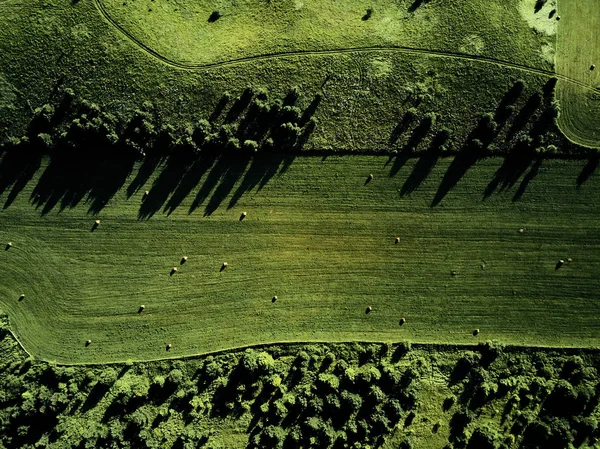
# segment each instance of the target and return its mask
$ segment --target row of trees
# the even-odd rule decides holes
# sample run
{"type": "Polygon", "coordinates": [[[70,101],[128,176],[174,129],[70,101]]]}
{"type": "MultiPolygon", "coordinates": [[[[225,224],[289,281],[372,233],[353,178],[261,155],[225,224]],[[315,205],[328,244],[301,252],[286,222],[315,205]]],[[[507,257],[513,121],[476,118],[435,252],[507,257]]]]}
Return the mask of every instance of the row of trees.
{"type": "Polygon", "coordinates": [[[150,102],[146,102],[126,120],[117,117],[93,103],[77,100],[70,89],[64,91],[57,105],[47,104],[35,110],[26,134],[19,138],[9,137],[3,146],[4,150],[16,149],[59,157],[83,157],[123,158],[164,157],[175,154],[188,158],[196,157],[202,152],[220,153],[225,152],[253,154],[260,151],[281,151],[300,150],[317,125],[316,119],[312,116],[321,100],[320,95],[314,98],[307,109],[303,110],[296,105],[301,93],[295,88],[283,99],[270,100],[265,90],[247,88],[239,97],[233,98],[228,94],[224,95],[212,120],[201,119],[194,123],[179,124],[165,123],[150,102]],[[222,120],[218,120],[221,111],[227,104],[231,106],[222,120]]]}

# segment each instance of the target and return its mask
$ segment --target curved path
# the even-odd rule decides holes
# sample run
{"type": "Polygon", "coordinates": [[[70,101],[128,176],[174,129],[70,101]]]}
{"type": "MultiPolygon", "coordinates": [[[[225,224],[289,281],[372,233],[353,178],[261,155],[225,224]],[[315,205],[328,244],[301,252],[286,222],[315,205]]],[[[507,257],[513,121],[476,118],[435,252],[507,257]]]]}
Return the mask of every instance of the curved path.
{"type": "Polygon", "coordinates": [[[298,50],[258,55],[211,63],[197,64],[180,62],[169,59],[142,42],[113,19],[107,11],[101,0],[94,0],[95,5],[101,14],[106,20],[126,37],[141,49],[153,57],[170,66],[181,69],[192,70],[219,68],[236,65],[253,61],[259,61],[294,56],[329,55],[372,52],[387,53],[399,53],[450,58],[460,60],[487,63],[545,76],[554,77],[579,86],[585,89],[600,93],[600,87],[596,87],[576,79],[550,71],[488,57],[438,50],[432,50],[402,46],[384,46],[354,47],[324,50],[298,50]]]}

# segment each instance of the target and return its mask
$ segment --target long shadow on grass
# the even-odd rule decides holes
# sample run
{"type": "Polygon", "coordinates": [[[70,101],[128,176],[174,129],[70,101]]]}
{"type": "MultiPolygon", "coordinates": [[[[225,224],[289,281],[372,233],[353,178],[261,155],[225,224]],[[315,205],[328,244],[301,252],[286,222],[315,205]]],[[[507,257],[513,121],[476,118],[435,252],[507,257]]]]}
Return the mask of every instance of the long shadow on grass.
{"type": "Polygon", "coordinates": [[[42,208],[41,213],[46,214],[58,206],[60,210],[76,207],[83,199],[89,205],[88,213],[97,214],[105,207],[108,202],[123,185],[131,172],[134,164],[134,160],[104,159],[88,159],[83,156],[75,158],[70,155],[53,157],[38,182],[31,195],[31,201],[38,208],[42,208]]]}
{"type": "Polygon", "coordinates": [[[42,154],[36,151],[30,151],[27,149],[20,149],[9,151],[4,154],[0,160],[0,195],[10,189],[10,191],[4,204],[4,209],[8,208],[32,178],[41,166],[42,154]]]}
{"type": "MultiPolygon", "coordinates": [[[[522,145],[516,145],[512,150],[505,158],[502,164],[496,172],[493,178],[484,191],[483,196],[484,200],[490,197],[497,190],[501,192],[510,189],[529,168],[536,154],[531,151],[529,147],[522,145]]],[[[527,184],[532,178],[524,185],[525,188],[527,184]]],[[[535,176],[534,171],[531,176],[535,176]]]]}
{"type": "Polygon", "coordinates": [[[440,156],[439,151],[434,149],[428,151],[420,157],[414,165],[413,170],[404,183],[400,191],[400,195],[404,196],[415,191],[429,175],[436,164],[440,156]]]}
{"type": "Polygon", "coordinates": [[[588,180],[589,180],[594,173],[597,169],[600,162],[600,154],[596,154],[590,158],[578,176],[576,182],[578,188],[582,185],[588,180]]]}
{"type": "Polygon", "coordinates": [[[216,156],[214,155],[203,155],[196,160],[185,174],[165,206],[164,211],[169,215],[172,213],[200,182],[202,178],[210,169],[215,164],[216,156]]]}
{"type": "Polygon", "coordinates": [[[471,167],[473,167],[483,156],[480,148],[472,143],[469,143],[455,156],[444,176],[432,201],[431,206],[434,207],[438,205],[443,199],[457,184],[471,167]]]}
{"type": "Polygon", "coordinates": [[[138,213],[138,219],[148,219],[161,209],[173,191],[175,191],[186,174],[192,163],[189,159],[180,157],[173,155],[166,160],[161,172],[156,179],[148,193],[143,200],[138,213]]]}
{"type": "Polygon", "coordinates": [[[261,189],[269,182],[271,178],[279,172],[280,174],[286,171],[294,159],[294,155],[276,154],[268,154],[254,157],[243,179],[232,196],[228,205],[228,209],[234,208],[244,194],[256,188],[261,189]]]}

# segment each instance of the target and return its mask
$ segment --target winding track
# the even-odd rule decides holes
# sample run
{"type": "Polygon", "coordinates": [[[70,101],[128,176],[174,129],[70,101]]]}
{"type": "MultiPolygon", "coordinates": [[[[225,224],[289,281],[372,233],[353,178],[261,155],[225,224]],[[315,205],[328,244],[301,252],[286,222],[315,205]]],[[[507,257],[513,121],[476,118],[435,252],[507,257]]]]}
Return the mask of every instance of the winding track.
{"type": "Polygon", "coordinates": [[[106,20],[132,42],[145,52],[164,63],[175,68],[187,70],[194,70],[220,68],[256,61],[275,59],[284,57],[303,56],[332,55],[354,53],[366,53],[370,52],[387,53],[398,53],[436,57],[450,58],[459,60],[486,63],[550,77],[554,77],[600,94],[600,87],[596,87],[576,79],[548,70],[541,69],[488,57],[472,55],[455,52],[423,49],[404,46],[383,46],[353,47],[325,50],[299,50],[284,52],[262,54],[213,63],[199,64],[184,63],[169,59],[139,40],[131,33],[114,20],[107,11],[101,0],[94,0],[95,6],[106,20]]]}

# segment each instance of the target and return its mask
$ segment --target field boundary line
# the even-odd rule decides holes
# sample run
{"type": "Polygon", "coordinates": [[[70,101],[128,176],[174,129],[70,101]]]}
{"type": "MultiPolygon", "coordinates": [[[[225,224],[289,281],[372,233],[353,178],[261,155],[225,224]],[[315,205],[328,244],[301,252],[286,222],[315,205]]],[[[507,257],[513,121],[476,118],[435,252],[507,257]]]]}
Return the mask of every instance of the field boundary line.
{"type": "MultiPolygon", "coordinates": [[[[171,360],[184,360],[201,358],[209,356],[222,355],[235,352],[242,352],[249,349],[267,349],[271,347],[282,347],[312,345],[330,345],[367,344],[390,345],[409,344],[413,348],[429,348],[451,350],[475,349],[488,342],[487,340],[481,340],[476,343],[425,343],[416,341],[404,340],[385,341],[381,340],[345,340],[341,341],[321,340],[283,340],[277,341],[237,346],[193,354],[145,359],[129,359],[104,362],[76,362],[68,363],[45,359],[34,356],[25,350],[28,355],[36,360],[63,366],[98,366],[124,364],[129,362],[138,363],[150,363],[171,360]]],[[[592,352],[600,352],[600,348],[596,346],[564,346],[503,344],[501,340],[489,340],[493,343],[499,344],[506,350],[537,350],[571,352],[585,351],[592,352]]],[[[19,346],[23,347],[20,341],[19,346]]]]}
{"type": "Polygon", "coordinates": [[[101,0],[94,0],[94,4],[104,18],[127,38],[145,52],[169,66],[180,69],[189,70],[195,70],[219,68],[238,65],[249,62],[298,56],[313,56],[376,52],[383,53],[398,53],[447,58],[467,61],[487,63],[531,73],[556,78],[579,86],[585,89],[600,93],[600,87],[596,87],[576,79],[548,70],[528,66],[521,64],[505,61],[490,57],[480,56],[440,50],[430,50],[405,46],[383,46],[353,47],[323,50],[299,50],[251,56],[213,63],[197,64],[185,63],[172,60],[142,42],[110,16],[101,0]]]}

